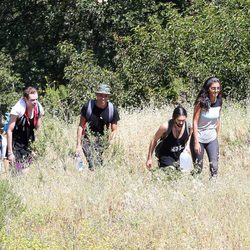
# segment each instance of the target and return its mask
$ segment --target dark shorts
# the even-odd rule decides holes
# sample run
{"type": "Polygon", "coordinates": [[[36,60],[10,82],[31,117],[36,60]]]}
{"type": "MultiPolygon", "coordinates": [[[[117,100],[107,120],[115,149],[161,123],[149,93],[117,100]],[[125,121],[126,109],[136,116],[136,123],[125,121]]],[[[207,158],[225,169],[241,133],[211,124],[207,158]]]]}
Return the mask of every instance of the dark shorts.
{"type": "Polygon", "coordinates": [[[177,163],[177,162],[173,157],[169,156],[160,156],[159,160],[158,164],[159,162],[159,167],[162,168],[168,168],[166,167],[174,166],[176,169],[177,163]]]}
{"type": "Polygon", "coordinates": [[[32,152],[30,148],[25,144],[17,142],[14,142],[13,147],[13,152],[15,156],[15,160],[18,162],[29,162],[31,158],[31,154],[32,152]]]}

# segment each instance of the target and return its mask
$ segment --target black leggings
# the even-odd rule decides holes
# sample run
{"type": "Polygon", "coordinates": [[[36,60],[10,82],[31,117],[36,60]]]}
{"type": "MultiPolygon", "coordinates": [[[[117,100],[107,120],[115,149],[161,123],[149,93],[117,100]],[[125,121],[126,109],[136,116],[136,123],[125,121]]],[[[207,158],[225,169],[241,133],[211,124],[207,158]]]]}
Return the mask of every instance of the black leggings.
{"type": "Polygon", "coordinates": [[[217,138],[214,140],[208,143],[201,143],[200,141],[201,152],[200,154],[196,154],[196,153],[194,150],[194,136],[192,135],[190,143],[190,147],[193,161],[195,166],[199,167],[198,168],[198,172],[200,173],[201,172],[203,168],[203,164],[204,150],[205,149],[207,153],[209,161],[209,164],[211,176],[213,176],[217,175],[218,169],[219,149],[218,139],[217,138]]]}

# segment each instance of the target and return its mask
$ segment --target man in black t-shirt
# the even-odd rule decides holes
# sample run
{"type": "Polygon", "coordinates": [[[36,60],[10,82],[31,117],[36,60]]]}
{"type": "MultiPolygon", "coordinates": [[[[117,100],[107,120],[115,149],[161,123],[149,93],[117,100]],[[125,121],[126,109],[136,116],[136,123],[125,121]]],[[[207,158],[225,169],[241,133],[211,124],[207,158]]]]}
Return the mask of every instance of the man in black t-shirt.
{"type": "Polygon", "coordinates": [[[102,165],[102,155],[104,150],[110,142],[114,139],[117,132],[117,124],[120,119],[118,111],[114,105],[109,101],[110,94],[110,87],[105,84],[101,84],[96,92],[96,99],[88,101],[82,108],[81,112],[79,125],[77,131],[77,139],[76,154],[80,154],[82,149],[88,162],[90,170],[91,169],[96,166],[102,165]],[[112,130],[110,134],[104,132],[110,130],[112,130]]]}

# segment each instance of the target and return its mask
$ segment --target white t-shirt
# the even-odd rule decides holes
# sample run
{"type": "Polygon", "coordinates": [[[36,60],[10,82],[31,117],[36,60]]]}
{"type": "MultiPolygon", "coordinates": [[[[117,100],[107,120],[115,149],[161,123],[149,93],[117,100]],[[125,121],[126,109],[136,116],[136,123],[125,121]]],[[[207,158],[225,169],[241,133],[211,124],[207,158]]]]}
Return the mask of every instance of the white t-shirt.
{"type": "Polygon", "coordinates": [[[204,143],[208,143],[216,139],[217,138],[217,134],[216,130],[220,117],[220,112],[222,103],[221,98],[217,98],[216,102],[213,104],[211,104],[211,107],[206,111],[202,110],[200,116],[198,123],[198,134],[199,142],[204,143]]]}
{"type": "MultiPolygon", "coordinates": [[[[15,115],[19,117],[23,116],[26,110],[26,103],[24,99],[25,98],[21,98],[12,108],[11,111],[11,115],[15,115]]],[[[40,113],[41,116],[44,115],[44,110],[42,106],[39,102],[36,103],[39,105],[40,113]]],[[[33,116],[33,115],[32,113],[32,117],[29,118],[32,118],[33,116]]]]}

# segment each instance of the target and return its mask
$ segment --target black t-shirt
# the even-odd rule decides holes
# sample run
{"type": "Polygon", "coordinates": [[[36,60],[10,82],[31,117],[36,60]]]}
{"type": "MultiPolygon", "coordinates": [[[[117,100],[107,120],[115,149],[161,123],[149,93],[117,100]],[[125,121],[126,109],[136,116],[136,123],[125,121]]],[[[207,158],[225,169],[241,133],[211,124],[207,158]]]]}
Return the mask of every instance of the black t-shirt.
{"type": "MultiPolygon", "coordinates": [[[[110,123],[117,124],[117,123],[120,119],[118,111],[116,107],[114,105],[113,119],[109,123],[109,108],[107,104],[107,107],[104,109],[102,109],[96,106],[96,104],[94,104],[93,109],[91,115],[87,121],[89,125],[90,130],[92,131],[94,135],[99,135],[97,134],[103,135],[104,133],[105,128],[108,128],[110,123]]],[[[81,111],[81,115],[86,119],[88,106],[88,102],[84,104],[81,111]]]]}
{"type": "Polygon", "coordinates": [[[186,127],[182,136],[181,137],[176,139],[174,136],[172,130],[170,133],[164,140],[161,148],[159,154],[161,159],[161,156],[169,156],[178,161],[181,153],[184,150],[186,142],[188,141],[189,136],[187,130],[188,128],[186,127]]]}

